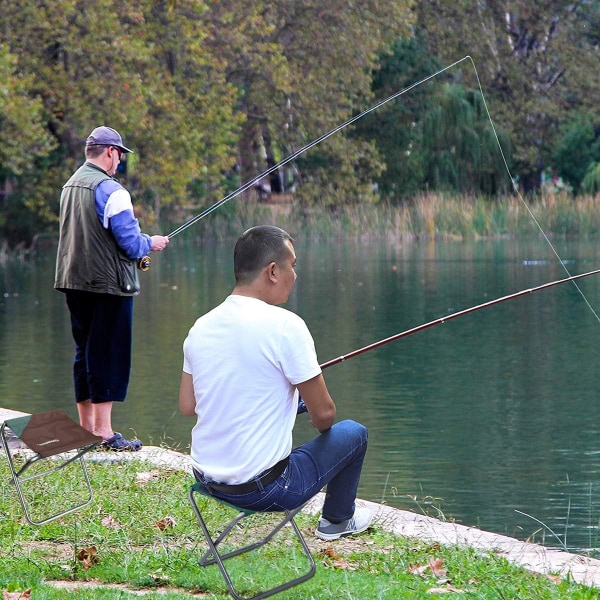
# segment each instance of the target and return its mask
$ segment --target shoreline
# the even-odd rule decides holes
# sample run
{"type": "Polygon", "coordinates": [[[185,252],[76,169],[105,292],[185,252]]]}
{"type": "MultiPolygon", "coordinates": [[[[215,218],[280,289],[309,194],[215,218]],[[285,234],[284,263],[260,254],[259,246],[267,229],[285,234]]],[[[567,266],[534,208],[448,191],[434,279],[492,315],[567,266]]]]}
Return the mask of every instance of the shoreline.
{"type": "MultiPolygon", "coordinates": [[[[478,550],[492,552],[508,561],[532,572],[542,575],[555,575],[589,587],[600,587],[600,560],[527,542],[522,542],[514,538],[481,530],[477,528],[443,521],[408,511],[365,500],[359,498],[358,502],[372,509],[374,514],[373,523],[389,532],[402,537],[410,537],[441,544],[468,547],[478,550]]],[[[145,461],[157,467],[176,469],[192,474],[192,470],[189,455],[156,446],[144,446],[140,451],[133,453],[119,453],[97,452],[88,454],[86,458],[90,462],[100,462],[145,461]]],[[[315,516],[319,513],[323,502],[323,491],[308,502],[302,511],[315,516]]],[[[6,419],[24,415],[27,413],[0,408],[0,423],[6,419]]]]}
{"type": "MultiPolygon", "coordinates": [[[[411,537],[444,545],[452,545],[468,547],[478,550],[492,552],[514,564],[540,575],[555,575],[587,586],[600,588],[600,560],[518,540],[504,535],[492,533],[473,527],[443,521],[430,517],[358,498],[359,503],[369,507],[374,513],[373,523],[387,531],[403,537],[411,537]]],[[[191,466],[189,456],[175,451],[153,446],[145,446],[138,452],[129,454],[121,453],[96,453],[91,460],[95,461],[118,462],[122,460],[144,460],[158,467],[173,468],[191,473],[191,466]]],[[[324,495],[322,491],[308,502],[302,511],[315,516],[320,512],[324,495]]]]}

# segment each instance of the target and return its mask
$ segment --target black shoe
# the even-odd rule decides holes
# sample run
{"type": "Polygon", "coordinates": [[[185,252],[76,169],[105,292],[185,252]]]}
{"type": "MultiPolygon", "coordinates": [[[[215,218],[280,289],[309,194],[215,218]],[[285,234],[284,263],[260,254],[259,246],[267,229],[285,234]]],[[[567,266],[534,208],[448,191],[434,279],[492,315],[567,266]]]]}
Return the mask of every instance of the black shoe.
{"type": "Polygon", "coordinates": [[[130,452],[139,451],[142,447],[142,442],[136,439],[130,440],[125,439],[120,433],[117,432],[110,438],[101,442],[99,449],[101,450],[122,452],[123,451],[132,451],[130,452]]]}

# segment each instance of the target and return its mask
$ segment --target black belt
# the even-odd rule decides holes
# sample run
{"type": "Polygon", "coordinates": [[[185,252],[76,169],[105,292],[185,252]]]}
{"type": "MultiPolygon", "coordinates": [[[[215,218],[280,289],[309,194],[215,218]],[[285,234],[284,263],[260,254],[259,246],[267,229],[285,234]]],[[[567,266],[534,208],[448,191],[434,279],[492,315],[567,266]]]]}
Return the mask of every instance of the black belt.
{"type": "Polygon", "coordinates": [[[224,484],[211,482],[201,481],[204,486],[210,490],[227,494],[238,495],[260,490],[277,479],[285,470],[289,462],[289,456],[276,463],[273,467],[254,479],[244,483],[238,484],[224,484]]]}

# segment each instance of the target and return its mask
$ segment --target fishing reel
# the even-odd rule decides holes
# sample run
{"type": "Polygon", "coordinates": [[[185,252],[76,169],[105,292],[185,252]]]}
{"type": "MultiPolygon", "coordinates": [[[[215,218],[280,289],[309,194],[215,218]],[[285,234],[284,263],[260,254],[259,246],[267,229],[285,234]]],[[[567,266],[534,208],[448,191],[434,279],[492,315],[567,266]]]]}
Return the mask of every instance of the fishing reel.
{"type": "Polygon", "coordinates": [[[151,265],[151,261],[150,257],[146,255],[142,257],[138,260],[137,265],[138,269],[144,272],[149,270],[149,269],[151,265]]]}

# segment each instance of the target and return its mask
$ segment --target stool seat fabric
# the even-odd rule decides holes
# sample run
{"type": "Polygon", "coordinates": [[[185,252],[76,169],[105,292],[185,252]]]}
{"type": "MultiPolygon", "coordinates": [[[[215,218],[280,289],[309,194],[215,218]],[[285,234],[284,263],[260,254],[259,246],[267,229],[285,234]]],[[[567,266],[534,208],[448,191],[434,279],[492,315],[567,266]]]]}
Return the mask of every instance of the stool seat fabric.
{"type": "Polygon", "coordinates": [[[16,436],[32,450],[44,458],[93,444],[98,444],[102,442],[102,438],[93,434],[76,423],[62,409],[10,419],[6,423],[16,436]]]}

